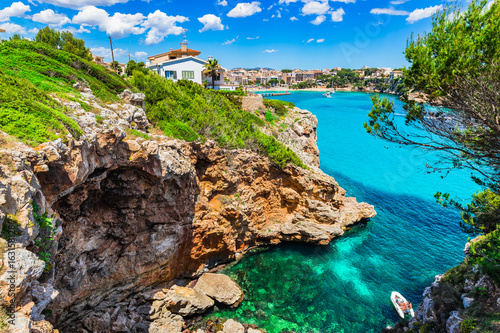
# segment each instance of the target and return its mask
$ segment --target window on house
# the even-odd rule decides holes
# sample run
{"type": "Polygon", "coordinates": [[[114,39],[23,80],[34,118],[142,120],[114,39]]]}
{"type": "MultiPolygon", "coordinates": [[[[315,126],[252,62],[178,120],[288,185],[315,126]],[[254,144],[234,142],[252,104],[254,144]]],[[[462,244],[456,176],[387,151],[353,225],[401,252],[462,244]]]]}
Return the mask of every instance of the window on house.
{"type": "Polygon", "coordinates": [[[166,78],[176,80],[177,78],[177,72],[175,71],[165,71],[165,76],[166,78]]]}
{"type": "Polygon", "coordinates": [[[182,78],[184,79],[193,80],[194,78],[194,71],[182,71],[182,78]]]}

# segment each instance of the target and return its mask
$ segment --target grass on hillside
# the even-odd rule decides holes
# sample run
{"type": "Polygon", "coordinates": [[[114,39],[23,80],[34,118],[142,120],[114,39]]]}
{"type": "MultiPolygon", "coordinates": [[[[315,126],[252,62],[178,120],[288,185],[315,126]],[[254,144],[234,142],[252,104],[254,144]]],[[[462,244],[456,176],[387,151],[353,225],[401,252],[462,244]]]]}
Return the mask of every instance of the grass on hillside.
{"type": "Polygon", "coordinates": [[[190,81],[181,80],[176,83],[165,79],[155,74],[146,74],[139,72],[134,72],[132,83],[146,95],[146,111],[149,119],[168,136],[189,141],[214,139],[223,147],[234,149],[239,148],[248,148],[268,155],[278,166],[283,167],[288,163],[307,168],[293,151],[278,141],[274,137],[263,134],[258,128],[266,124],[258,117],[241,109],[224,95],[204,88],[190,81]]]}
{"type": "MultiPolygon", "coordinates": [[[[75,82],[86,82],[96,96],[103,101],[113,101],[118,99],[117,95],[127,88],[132,88],[129,84],[117,75],[103,67],[84,60],[72,54],[52,48],[45,44],[22,40],[16,40],[0,43],[0,129],[26,143],[33,146],[59,138],[64,138],[69,132],[74,136],[81,136],[83,132],[77,123],[65,113],[69,112],[50,97],[55,95],[64,99],[77,101],[81,93],[72,87],[75,82]]],[[[90,106],[82,102],[83,107],[88,111],[90,106]]]]}

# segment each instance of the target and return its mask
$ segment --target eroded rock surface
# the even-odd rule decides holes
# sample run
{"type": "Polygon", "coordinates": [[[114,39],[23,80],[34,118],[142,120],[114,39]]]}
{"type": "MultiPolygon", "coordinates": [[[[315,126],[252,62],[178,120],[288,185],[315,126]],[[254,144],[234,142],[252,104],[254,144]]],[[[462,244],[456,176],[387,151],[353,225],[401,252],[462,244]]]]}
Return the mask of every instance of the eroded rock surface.
{"type": "MultiPolygon", "coordinates": [[[[150,140],[128,137],[124,130],[129,127],[140,129],[149,125],[140,104],[144,96],[124,93],[124,98],[135,105],[111,105],[101,110],[102,122],[94,123],[95,118],[80,112],[79,120],[87,136],[78,139],[56,140],[32,149],[21,144],[3,153],[8,155],[12,163],[0,165],[0,222],[4,222],[7,216],[15,216],[21,231],[11,244],[16,254],[26,264],[16,294],[16,309],[28,316],[19,324],[45,331],[47,318],[63,331],[80,330],[110,332],[175,331],[183,326],[182,314],[187,316],[200,312],[211,303],[181,287],[169,295],[169,289],[157,291],[147,301],[144,293],[160,285],[168,285],[174,278],[197,278],[209,269],[233,260],[253,247],[291,241],[326,244],[335,237],[342,235],[344,227],[376,215],[373,206],[345,197],[345,192],[334,180],[315,167],[315,157],[304,161],[313,167],[309,171],[290,165],[280,170],[268,158],[247,150],[224,150],[211,141],[201,144],[169,139],[163,136],[151,136],[150,140]],[[32,252],[35,239],[42,237],[44,232],[34,220],[34,203],[55,225],[54,244],[49,252],[53,266],[48,267],[32,252]],[[52,313],[48,318],[42,312],[49,302],[52,313]]],[[[309,113],[302,113],[311,119],[311,125],[303,124],[290,127],[297,136],[309,135],[309,143],[292,148],[300,152],[315,141],[315,125],[309,113]]],[[[241,301],[241,291],[226,294],[220,291],[211,296],[223,304],[236,304],[241,301]]],[[[8,303],[5,272],[0,273],[0,299],[8,303]]],[[[316,149],[307,150],[306,154],[317,157],[316,149]]],[[[3,256],[4,265],[9,264],[6,252],[3,256]]],[[[86,91],[88,100],[94,100],[90,91],[86,91]]]]}

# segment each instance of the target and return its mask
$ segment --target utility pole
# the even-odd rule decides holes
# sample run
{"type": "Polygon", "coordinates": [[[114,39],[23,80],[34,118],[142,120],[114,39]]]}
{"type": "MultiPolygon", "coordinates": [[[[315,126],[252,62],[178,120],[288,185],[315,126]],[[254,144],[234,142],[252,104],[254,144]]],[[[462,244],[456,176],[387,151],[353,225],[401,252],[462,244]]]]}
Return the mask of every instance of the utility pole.
{"type": "Polygon", "coordinates": [[[131,59],[131,57],[130,52],[128,53],[129,57],[129,63],[131,59]]]}
{"type": "Polygon", "coordinates": [[[116,66],[114,58],[113,48],[111,36],[109,36],[111,49],[112,58],[114,71],[116,72],[116,66]]]}

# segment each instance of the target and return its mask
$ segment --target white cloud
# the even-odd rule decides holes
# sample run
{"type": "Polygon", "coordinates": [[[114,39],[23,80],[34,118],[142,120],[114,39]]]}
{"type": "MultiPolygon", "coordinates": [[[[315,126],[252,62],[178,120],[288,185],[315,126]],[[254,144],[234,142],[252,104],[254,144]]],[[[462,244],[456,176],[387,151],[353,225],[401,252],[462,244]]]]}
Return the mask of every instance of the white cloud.
{"type": "Polygon", "coordinates": [[[237,18],[246,17],[250,16],[262,11],[260,7],[260,2],[255,1],[251,3],[240,3],[236,5],[236,7],[231,10],[227,15],[229,17],[237,18]]]}
{"type": "MultiPolygon", "coordinates": [[[[357,1],[355,0],[332,0],[330,1],[342,2],[347,4],[348,3],[354,3],[357,1]]],[[[409,0],[404,0],[407,1],[409,0]]]]}
{"type": "Polygon", "coordinates": [[[204,26],[203,28],[198,31],[202,32],[206,31],[211,30],[217,31],[224,30],[225,26],[221,24],[221,18],[213,14],[207,14],[202,17],[198,18],[198,19],[204,26]]]}
{"type": "Polygon", "coordinates": [[[228,2],[225,0],[218,0],[217,3],[217,5],[226,6],[228,5],[228,2]]]}
{"type": "Polygon", "coordinates": [[[397,10],[392,7],[388,8],[374,8],[369,12],[372,14],[380,15],[381,14],[393,15],[400,16],[405,16],[411,14],[407,11],[401,10],[397,10]]]}
{"type": "Polygon", "coordinates": [[[2,23],[4,24],[0,24],[0,28],[6,31],[6,33],[11,34],[25,34],[26,32],[25,28],[19,25],[12,23],[2,23]]]}
{"type": "Polygon", "coordinates": [[[254,37],[248,37],[245,39],[249,40],[253,40],[261,38],[259,37],[261,36],[258,36],[254,37]]]}
{"type": "Polygon", "coordinates": [[[410,0],[392,0],[394,1],[390,1],[390,4],[394,5],[398,5],[403,4],[409,1],[410,0]]]}
{"type": "Polygon", "coordinates": [[[317,18],[309,22],[315,25],[320,25],[322,23],[326,20],[326,16],[324,15],[320,15],[316,17],[317,18]]]}
{"type": "Polygon", "coordinates": [[[91,6],[85,8],[73,17],[72,23],[84,26],[98,26],[100,31],[104,31],[109,35],[115,38],[120,38],[125,37],[131,34],[143,34],[148,27],[140,27],[139,25],[144,22],[144,17],[141,13],[133,14],[128,14],[116,13],[111,17],[105,10],[91,6]]]}
{"type": "Polygon", "coordinates": [[[435,5],[437,6],[433,6],[422,9],[417,9],[410,13],[408,18],[406,20],[407,22],[412,23],[422,19],[427,18],[431,16],[437,12],[443,9],[443,5],[435,5]]]}
{"type": "Polygon", "coordinates": [[[318,38],[317,43],[322,43],[326,40],[324,39],[319,39],[318,38]]]}
{"type": "Polygon", "coordinates": [[[225,42],[221,44],[223,45],[230,45],[234,43],[238,38],[237,36],[236,38],[233,38],[232,40],[228,40],[225,42]]]}
{"type": "Polygon", "coordinates": [[[271,49],[269,50],[264,50],[263,53],[274,53],[278,51],[279,50],[271,49]]]}
{"type": "Polygon", "coordinates": [[[82,26],[81,25],[79,29],[73,28],[75,27],[70,26],[60,30],[61,31],[68,31],[72,33],[72,34],[81,33],[90,33],[91,31],[82,26]]]}
{"type": "Polygon", "coordinates": [[[280,5],[283,4],[289,5],[287,4],[292,3],[299,1],[300,0],[279,0],[279,3],[280,5]]]}
{"type": "Polygon", "coordinates": [[[305,4],[301,10],[303,15],[322,15],[326,13],[327,13],[330,8],[328,1],[318,2],[320,1],[310,1],[305,4]]]}
{"type": "Polygon", "coordinates": [[[308,43],[312,42],[316,39],[312,38],[308,40],[307,39],[307,43],[308,43]]]}
{"type": "Polygon", "coordinates": [[[146,59],[148,54],[148,53],[140,51],[139,51],[135,53],[135,57],[139,59],[146,59]]]}
{"type": "Polygon", "coordinates": [[[39,31],[39,29],[37,28],[33,28],[29,30],[28,29],[28,33],[33,34],[37,34],[39,31]]]}
{"type": "MultiPolygon", "coordinates": [[[[103,47],[98,47],[94,48],[90,48],[90,50],[92,54],[107,58],[106,60],[110,62],[112,61],[112,56],[111,51],[109,48],[103,47]]],[[[127,55],[128,54],[128,50],[120,49],[121,48],[117,48],[113,50],[113,51],[115,59],[123,57],[127,55]]]]}
{"type": "Polygon", "coordinates": [[[149,14],[147,20],[141,25],[147,28],[152,28],[148,33],[145,41],[147,45],[157,44],[163,41],[166,36],[170,35],[179,35],[183,33],[183,28],[175,24],[178,23],[183,23],[190,20],[188,18],[180,15],[174,16],[169,16],[159,10],[158,10],[153,13],[149,14]]]}
{"type": "Polygon", "coordinates": [[[24,17],[26,12],[31,11],[29,5],[25,5],[21,2],[14,2],[16,3],[12,3],[10,7],[4,7],[6,8],[0,10],[0,22],[10,21],[10,17],[24,17]]]}
{"type": "Polygon", "coordinates": [[[340,8],[334,11],[329,12],[330,15],[331,13],[331,18],[332,22],[339,22],[343,21],[343,16],[345,13],[346,12],[342,9],[344,8],[340,8]]]}
{"type": "Polygon", "coordinates": [[[289,20],[293,21],[297,21],[299,19],[294,16],[293,16],[289,18],[291,19],[289,20]]]}
{"type": "Polygon", "coordinates": [[[42,11],[39,13],[33,15],[32,20],[35,22],[46,24],[52,27],[59,27],[71,22],[71,21],[66,15],[57,13],[55,12],[51,9],[47,9],[47,10],[42,11]]]}
{"type": "Polygon", "coordinates": [[[130,0],[34,0],[41,3],[46,3],[62,7],[74,9],[82,9],[88,6],[111,6],[118,3],[126,3],[130,0]]]}

